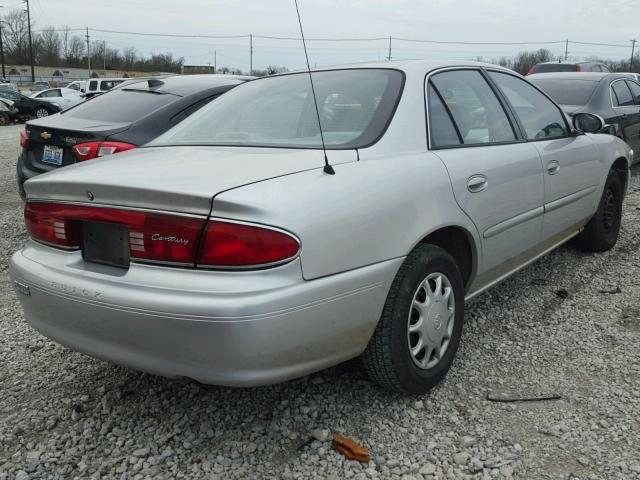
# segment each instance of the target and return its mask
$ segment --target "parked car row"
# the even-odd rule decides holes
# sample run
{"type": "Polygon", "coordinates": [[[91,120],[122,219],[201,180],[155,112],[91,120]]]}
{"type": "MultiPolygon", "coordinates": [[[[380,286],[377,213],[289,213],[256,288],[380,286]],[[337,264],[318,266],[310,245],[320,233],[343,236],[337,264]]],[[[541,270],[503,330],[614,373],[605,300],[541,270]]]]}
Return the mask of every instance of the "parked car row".
{"type": "Polygon", "coordinates": [[[632,164],[640,160],[640,84],[627,74],[605,73],[548,73],[534,74],[526,77],[534,84],[543,90],[560,105],[570,117],[580,112],[589,112],[601,116],[605,122],[605,131],[622,139],[632,147],[635,153],[632,164]]]}
{"type": "Polygon", "coordinates": [[[107,361],[170,377],[188,377],[204,383],[238,386],[272,383],[298,377],[360,355],[371,378],[388,390],[411,394],[425,392],[442,380],[451,367],[462,336],[465,303],[571,238],[585,251],[602,252],[616,245],[634,152],[626,142],[624,125],[611,136],[605,121],[635,106],[632,78],[582,73],[587,91],[570,117],[552,98],[564,76],[531,76],[532,82],[505,68],[471,62],[396,61],[318,69],[251,80],[231,77],[171,77],[129,83],[53,116],[28,122],[22,136],[17,178],[26,200],[25,221],[31,240],[10,260],[10,272],[28,322],[45,335],[72,348],[107,361]],[[602,104],[589,102],[599,89],[611,91],[611,112],[591,111],[602,104]]]}

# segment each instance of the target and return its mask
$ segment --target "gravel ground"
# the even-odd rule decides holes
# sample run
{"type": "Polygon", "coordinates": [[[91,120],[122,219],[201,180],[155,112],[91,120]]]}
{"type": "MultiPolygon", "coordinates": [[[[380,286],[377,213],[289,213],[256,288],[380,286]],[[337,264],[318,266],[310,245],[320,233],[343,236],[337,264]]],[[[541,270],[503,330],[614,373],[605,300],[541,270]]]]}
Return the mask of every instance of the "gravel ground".
{"type": "Polygon", "coordinates": [[[640,224],[640,176],[636,174],[626,203],[621,241],[613,251],[599,255],[584,254],[567,245],[467,305],[464,339],[452,372],[441,386],[422,398],[405,398],[383,393],[370,384],[356,361],[302,379],[274,386],[250,389],[206,388],[192,382],[170,380],[128,370],[83,356],[47,340],[27,326],[7,274],[7,259],[25,240],[14,177],[20,125],[0,128],[0,388],[0,480],[28,479],[299,478],[463,479],[467,478],[578,479],[640,479],[640,344],[640,224]],[[322,439],[330,433],[339,432],[368,446],[373,458],[367,465],[345,460],[322,439]],[[487,393],[526,396],[560,394],[561,400],[518,403],[488,402],[487,393]]]}

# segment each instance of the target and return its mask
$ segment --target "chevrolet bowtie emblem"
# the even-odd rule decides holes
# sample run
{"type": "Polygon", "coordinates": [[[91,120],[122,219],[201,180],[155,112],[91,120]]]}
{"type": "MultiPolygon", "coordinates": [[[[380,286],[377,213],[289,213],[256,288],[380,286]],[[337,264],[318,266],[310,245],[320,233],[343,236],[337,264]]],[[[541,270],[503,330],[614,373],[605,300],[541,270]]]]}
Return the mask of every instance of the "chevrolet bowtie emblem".
{"type": "Polygon", "coordinates": [[[46,132],[42,132],[41,134],[41,138],[45,140],[49,140],[52,136],[50,133],[46,132]]]}

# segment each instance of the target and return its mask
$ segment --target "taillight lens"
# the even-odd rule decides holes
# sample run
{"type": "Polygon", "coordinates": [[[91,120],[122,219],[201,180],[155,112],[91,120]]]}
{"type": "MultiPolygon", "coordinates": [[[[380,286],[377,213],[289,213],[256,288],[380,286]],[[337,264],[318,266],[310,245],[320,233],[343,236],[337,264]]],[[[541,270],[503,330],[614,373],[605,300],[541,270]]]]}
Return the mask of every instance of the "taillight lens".
{"type": "Polygon", "coordinates": [[[533,74],[534,70],[535,70],[535,66],[532,67],[528,70],[527,75],[529,75],[533,74]]]}
{"type": "Polygon", "coordinates": [[[165,214],[143,211],[96,207],[79,205],[38,202],[27,202],[25,209],[25,222],[29,233],[34,239],[50,244],[68,248],[80,248],[82,240],[82,222],[91,221],[117,224],[127,226],[130,257],[136,259],[167,263],[194,264],[200,234],[205,223],[205,218],[165,214]]]}
{"type": "Polygon", "coordinates": [[[248,267],[266,265],[283,261],[291,258],[297,254],[300,247],[298,241],[291,235],[281,231],[252,225],[215,220],[211,220],[207,225],[203,241],[198,258],[198,265],[203,266],[236,267],[248,267]]]}
{"type": "Polygon", "coordinates": [[[300,249],[299,241],[293,236],[283,231],[256,225],[217,220],[206,221],[203,217],[158,213],[141,210],[132,210],[60,203],[36,202],[28,201],[24,209],[25,223],[30,236],[34,239],[51,245],[69,249],[78,249],[82,247],[82,222],[100,222],[127,226],[130,259],[157,263],[212,267],[235,268],[259,267],[278,263],[294,257],[300,249]]]}
{"type": "Polygon", "coordinates": [[[103,142],[89,142],[78,144],[73,146],[73,150],[78,160],[83,161],[117,153],[135,148],[137,146],[122,142],[105,141],[103,142]]]}
{"type": "Polygon", "coordinates": [[[24,130],[20,132],[20,144],[21,148],[27,150],[29,145],[29,140],[28,133],[24,130]]]}
{"type": "Polygon", "coordinates": [[[580,65],[576,65],[576,70],[574,71],[578,72],[582,72],[582,69],[580,65]]]}

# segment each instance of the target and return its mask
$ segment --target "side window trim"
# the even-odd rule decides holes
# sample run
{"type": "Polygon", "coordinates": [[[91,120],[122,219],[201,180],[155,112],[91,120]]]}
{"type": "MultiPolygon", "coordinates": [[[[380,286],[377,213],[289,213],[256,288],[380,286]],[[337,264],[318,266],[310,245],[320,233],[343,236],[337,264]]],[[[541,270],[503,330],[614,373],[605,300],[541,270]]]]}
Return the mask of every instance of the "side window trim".
{"type": "Polygon", "coordinates": [[[495,92],[493,83],[487,80],[483,67],[462,66],[460,67],[447,67],[433,70],[426,73],[423,88],[424,99],[423,104],[425,110],[425,114],[427,134],[427,146],[429,150],[442,150],[456,148],[466,148],[516,144],[526,142],[526,138],[521,137],[521,128],[519,123],[514,124],[511,115],[511,110],[503,100],[503,96],[495,92]],[[436,87],[431,81],[431,77],[441,73],[451,72],[453,71],[473,71],[478,72],[487,83],[490,89],[494,94],[499,104],[502,108],[509,122],[515,138],[514,140],[506,141],[469,144],[464,144],[459,128],[448,107],[442,96],[436,87]],[[428,106],[428,97],[427,88],[430,84],[444,107],[456,131],[460,144],[456,145],[438,147],[433,145],[431,137],[430,118],[428,106]]]}
{"type": "MultiPolygon", "coordinates": [[[[561,116],[565,125],[567,131],[567,135],[552,138],[530,139],[524,134],[523,140],[527,142],[535,142],[553,140],[565,138],[569,138],[573,136],[573,127],[568,123],[567,116],[565,113],[552,98],[539,88],[516,74],[503,70],[491,68],[487,68],[486,71],[493,71],[497,73],[500,73],[511,76],[521,81],[523,81],[528,85],[535,89],[551,102],[553,106],[557,109],[561,116]]],[[[516,114],[516,117],[520,129],[521,127],[523,133],[525,132],[524,127],[516,114]]],[[[515,110],[506,97],[505,100],[509,106],[509,108],[515,110]]]]}

